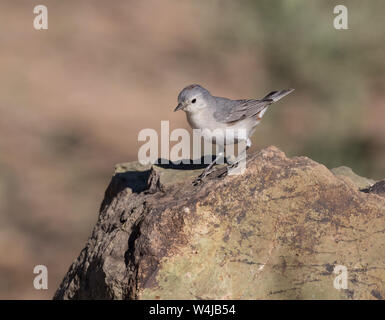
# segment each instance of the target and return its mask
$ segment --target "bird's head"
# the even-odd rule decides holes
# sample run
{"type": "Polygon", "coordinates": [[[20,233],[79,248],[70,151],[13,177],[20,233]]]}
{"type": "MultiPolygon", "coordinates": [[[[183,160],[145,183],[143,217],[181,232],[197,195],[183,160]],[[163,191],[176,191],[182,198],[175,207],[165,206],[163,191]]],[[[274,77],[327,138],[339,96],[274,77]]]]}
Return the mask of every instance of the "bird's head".
{"type": "Polygon", "coordinates": [[[186,87],[179,93],[178,98],[178,105],[174,111],[182,110],[186,112],[196,112],[207,107],[210,99],[211,95],[208,91],[199,85],[194,84],[186,87]]]}

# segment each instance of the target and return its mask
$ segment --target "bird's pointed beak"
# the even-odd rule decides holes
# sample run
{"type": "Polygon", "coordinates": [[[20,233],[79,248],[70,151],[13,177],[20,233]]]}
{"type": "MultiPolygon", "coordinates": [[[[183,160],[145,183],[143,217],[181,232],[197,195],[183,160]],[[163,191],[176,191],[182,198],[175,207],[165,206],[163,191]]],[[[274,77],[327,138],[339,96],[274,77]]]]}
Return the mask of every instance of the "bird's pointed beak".
{"type": "Polygon", "coordinates": [[[185,108],[184,104],[181,103],[180,102],[174,110],[174,112],[175,112],[179,110],[183,110],[184,106],[185,108]]]}

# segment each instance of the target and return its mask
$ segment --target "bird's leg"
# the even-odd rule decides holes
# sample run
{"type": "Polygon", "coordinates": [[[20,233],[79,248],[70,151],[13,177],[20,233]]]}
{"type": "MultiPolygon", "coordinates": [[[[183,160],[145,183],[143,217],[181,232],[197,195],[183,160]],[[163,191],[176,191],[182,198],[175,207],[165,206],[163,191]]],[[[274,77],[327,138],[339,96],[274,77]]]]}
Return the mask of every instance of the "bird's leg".
{"type": "Polygon", "coordinates": [[[246,144],[246,150],[247,150],[251,147],[252,143],[250,139],[248,137],[246,144]]]}
{"type": "Polygon", "coordinates": [[[201,181],[214,170],[212,170],[213,167],[220,158],[223,157],[224,153],[225,152],[220,152],[216,157],[205,169],[194,181],[193,184],[196,184],[201,181]]]}
{"type": "MultiPolygon", "coordinates": [[[[234,168],[237,167],[238,164],[243,160],[247,159],[247,155],[245,152],[245,157],[241,158],[242,159],[237,158],[235,162],[232,163],[227,166],[227,174],[229,171],[230,170],[234,168]]],[[[247,139],[246,144],[246,151],[250,148],[252,143],[250,139],[247,139]]]]}

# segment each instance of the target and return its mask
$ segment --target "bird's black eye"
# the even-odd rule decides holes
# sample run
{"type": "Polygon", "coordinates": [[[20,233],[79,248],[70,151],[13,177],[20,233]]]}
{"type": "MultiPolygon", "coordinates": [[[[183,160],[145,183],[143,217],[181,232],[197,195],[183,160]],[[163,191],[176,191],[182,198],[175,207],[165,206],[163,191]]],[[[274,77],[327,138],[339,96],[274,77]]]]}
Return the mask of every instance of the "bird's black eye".
{"type": "Polygon", "coordinates": [[[197,102],[196,101],[195,97],[191,102],[193,103],[197,102]]]}

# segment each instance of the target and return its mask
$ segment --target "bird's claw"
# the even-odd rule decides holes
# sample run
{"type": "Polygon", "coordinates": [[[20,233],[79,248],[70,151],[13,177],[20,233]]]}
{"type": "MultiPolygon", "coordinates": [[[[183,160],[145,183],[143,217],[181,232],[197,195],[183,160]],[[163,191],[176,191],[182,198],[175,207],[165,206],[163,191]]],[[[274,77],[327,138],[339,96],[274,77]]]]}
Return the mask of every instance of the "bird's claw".
{"type": "Polygon", "coordinates": [[[194,178],[193,184],[192,182],[193,186],[196,186],[202,183],[202,181],[198,176],[195,180],[194,178]]]}
{"type": "Polygon", "coordinates": [[[218,176],[219,177],[221,178],[226,176],[228,175],[230,170],[238,166],[238,162],[230,164],[225,168],[227,169],[218,176]]]}
{"type": "Polygon", "coordinates": [[[198,185],[203,182],[203,181],[207,176],[213,172],[213,170],[208,170],[210,171],[205,171],[200,174],[193,182],[194,187],[195,186],[198,185]]]}

